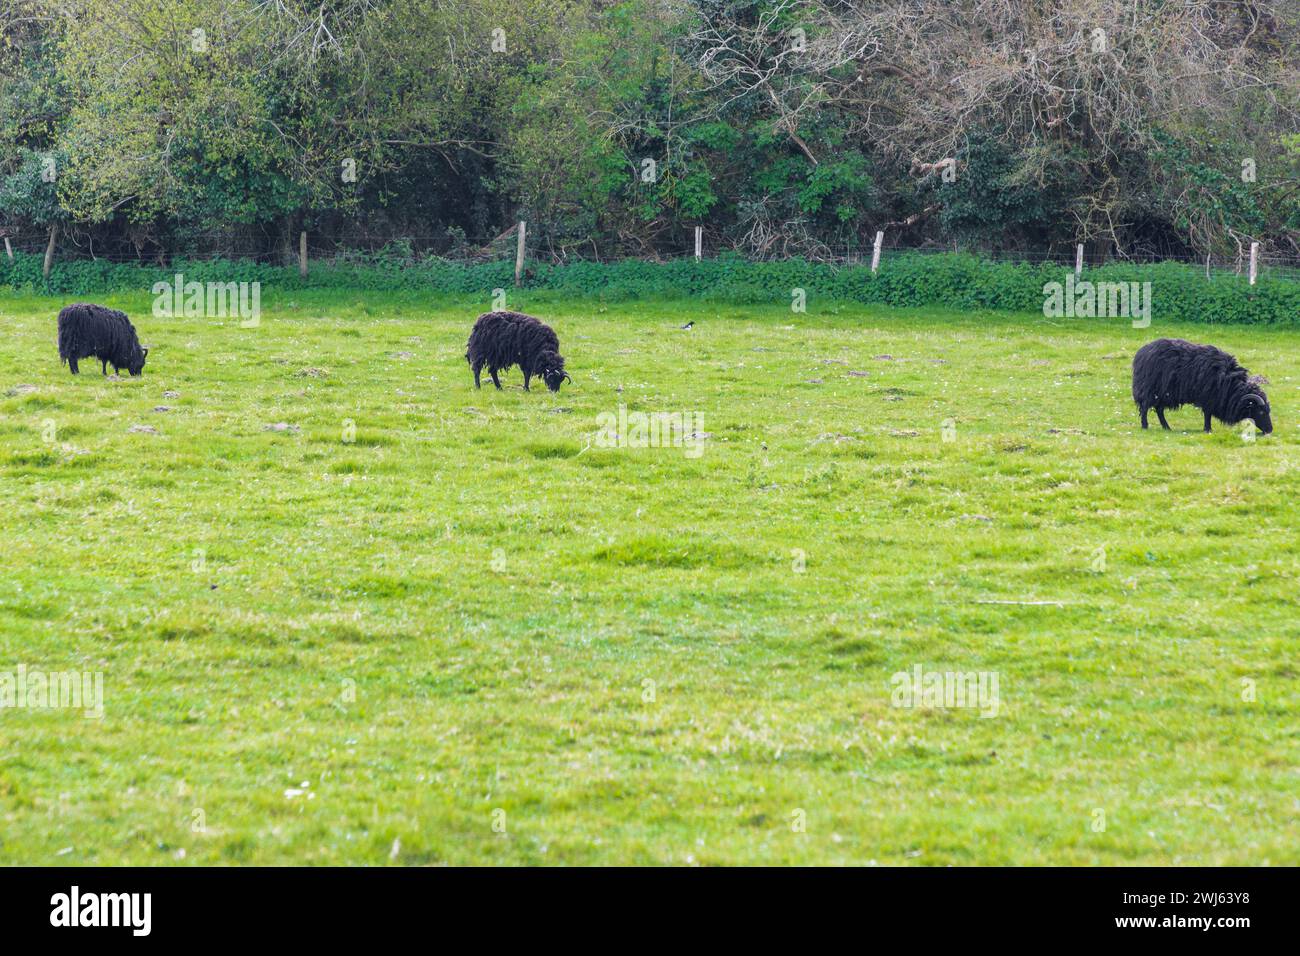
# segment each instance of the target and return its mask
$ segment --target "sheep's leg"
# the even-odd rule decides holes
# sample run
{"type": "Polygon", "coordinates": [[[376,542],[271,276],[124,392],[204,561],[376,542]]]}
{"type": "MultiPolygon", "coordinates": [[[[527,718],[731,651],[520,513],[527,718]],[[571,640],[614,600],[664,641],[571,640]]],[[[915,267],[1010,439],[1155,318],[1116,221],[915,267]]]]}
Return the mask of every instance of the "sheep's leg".
{"type": "Polygon", "coordinates": [[[481,388],[480,377],[482,367],[482,363],[478,363],[473,366],[473,371],[476,389],[481,388]]]}
{"type": "Polygon", "coordinates": [[[1141,426],[1143,430],[1148,429],[1148,416],[1149,408],[1146,406],[1141,406],[1140,408],[1141,426]]]}
{"type": "Polygon", "coordinates": [[[78,362],[77,358],[69,358],[69,365],[71,373],[75,375],[79,373],[78,362]]]}
{"type": "Polygon", "coordinates": [[[1160,407],[1156,407],[1156,412],[1159,420],[1164,430],[1172,430],[1165,418],[1164,409],[1160,407]]]}
{"type": "Polygon", "coordinates": [[[523,373],[524,381],[523,387],[525,391],[529,391],[529,384],[531,376],[530,372],[525,370],[523,373]]]}
{"type": "Polygon", "coordinates": [[[101,360],[102,368],[102,375],[106,376],[106,372],[107,360],[101,360]]]}
{"type": "Polygon", "coordinates": [[[492,379],[497,390],[502,390],[502,387],[499,381],[498,374],[498,370],[495,368],[490,368],[489,371],[492,379]]]}
{"type": "Polygon", "coordinates": [[[1204,432],[1211,433],[1211,413],[1208,411],[1203,411],[1204,417],[1204,432]]]}

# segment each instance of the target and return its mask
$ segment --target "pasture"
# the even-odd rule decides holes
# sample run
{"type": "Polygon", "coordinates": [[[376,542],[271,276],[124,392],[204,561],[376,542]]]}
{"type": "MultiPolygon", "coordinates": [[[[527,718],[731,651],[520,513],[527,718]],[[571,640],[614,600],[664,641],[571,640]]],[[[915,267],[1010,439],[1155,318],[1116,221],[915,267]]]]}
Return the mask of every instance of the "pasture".
{"type": "Polygon", "coordinates": [[[265,292],[258,329],[231,320],[152,318],[147,295],[97,298],[131,314],[150,353],[142,378],[103,379],[92,362],[75,379],[57,362],[54,316],[71,298],[0,295],[6,342],[0,350],[0,670],[102,673],[103,718],[69,708],[0,708],[0,863],[81,864],[1211,864],[1300,864],[1300,621],[1298,598],[1300,331],[1221,326],[1131,327],[1125,320],[905,311],[810,302],[808,311],[691,302],[614,304],[517,296],[509,303],[553,324],[575,385],[523,393],[517,369],[477,393],[462,355],[481,302],[430,302],[413,294],[265,292]],[[1128,388],[1132,352],[1158,335],[1214,342],[1269,379],[1275,434],[1251,442],[1221,424],[1204,436],[1195,408],[1169,415],[1174,432],[1140,431],[1128,388]],[[998,709],[894,707],[892,674],[924,670],[997,674],[998,709]],[[626,409],[699,415],[702,449],[600,447],[596,419],[626,409]]]}

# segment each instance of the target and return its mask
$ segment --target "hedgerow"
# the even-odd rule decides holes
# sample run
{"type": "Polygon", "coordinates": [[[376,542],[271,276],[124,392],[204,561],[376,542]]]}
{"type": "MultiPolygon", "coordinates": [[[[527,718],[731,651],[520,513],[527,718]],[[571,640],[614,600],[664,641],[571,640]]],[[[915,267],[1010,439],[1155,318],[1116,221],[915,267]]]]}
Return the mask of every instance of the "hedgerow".
{"type": "MultiPolygon", "coordinates": [[[[990,262],[966,253],[900,254],[887,255],[874,275],[866,265],[840,266],[802,261],[756,262],[729,255],[704,260],[530,263],[526,288],[609,302],[653,298],[698,298],[741,305],[791,302],[795,289],[803,289],[808,301],[844,301],[895,306],[939,306],[970,310],[1037,312],[1043,308],[1045,283],[1064,282],[1071,269],[1052,263],[990,262]]],[[[188,281],[257,282],[270,289],[408,290],[489,297],[493,289],[513,287],[513,262],[503,261],[469,264],[438,259],[350,264],[313,263],[308,277],[300,277],[296,269],[245,260],[179,260],[166,267],[102,261],[56,262],[47,283],[41,276],[42,257],[20,253],[11,261],[0,256],[0,287],[70,296],[150,290],[156,282],[171,283],[178,272],[188,281]]],[[[1085,269],[1082,279],[1093,282],[1151,282],[1152,316],[1171,321],[1290,325],[1300,324],[1300,281],[1264,275],[1251,287],[1244,276],[1218,274],[1208,277],[1196,267],[1171,262],[1145,265],[1115,264],[1085,269]]]]}

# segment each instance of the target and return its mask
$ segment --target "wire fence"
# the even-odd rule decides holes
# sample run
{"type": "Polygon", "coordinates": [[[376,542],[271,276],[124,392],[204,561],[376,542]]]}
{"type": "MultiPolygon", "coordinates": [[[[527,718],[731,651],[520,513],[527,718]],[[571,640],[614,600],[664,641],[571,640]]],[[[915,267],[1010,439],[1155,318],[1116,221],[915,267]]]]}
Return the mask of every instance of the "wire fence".
{"type": "MultiPolygon", "coordinates": [[[[514,260],[517,253],[517,227],[513,227],[482,246],[461,242],[449,245],[447,235],[406,234],[395,236],[354,233],[307,236],[306,257],[313,264],[340,266],[368,264],[412,265],[437,259],[466,264],[514,260]]],[[[300,245],[266,237],[197,236],[174,250],[97,250],[92,240],[62,237],[56,243],[53,262],[90,261],[167,265],[174,261],[248,260],[291,267],[299,264],[300,245]]],[[[991,262],[1038,264],[1053,263],[1069,269],[1079,265],[1078,246],[1006,249],[935,244],[908,245],[886,240],[881,247],[881,262],[892,256],[967,253],[991,262]]],[[[1249,249],[1237,255],[1187,256],[1158,255],[1148,252],[1127,252],[1113,247],[1102,252],[1085,249],[1081,262],[1086,269],[1108,264],[1177,263],[1202,272],[1207,279],[1249,274],[1249,249]]],[[[663,242],[641,255],[601,253],[595,245],[584,255],[557,252],[528,228],[525,255],[527,262],[557,265],[571,262],[670,261],[695,258],[694,242],[663,242]]],[[[843,267],[871,265],[873,248],[847,244],[824,248],[807,260],[843,267]]],[[[1300,256],[1261,250],[1257,257],[1257,275],[1300,281],[1300,256]]],[[[4,252],[45,256],[49,236],[31,231],[9,236],[4,252]]],[[[699,257],[709,259],[726,253],[744,256],[746,252],[703,232],[699,257]]]]}

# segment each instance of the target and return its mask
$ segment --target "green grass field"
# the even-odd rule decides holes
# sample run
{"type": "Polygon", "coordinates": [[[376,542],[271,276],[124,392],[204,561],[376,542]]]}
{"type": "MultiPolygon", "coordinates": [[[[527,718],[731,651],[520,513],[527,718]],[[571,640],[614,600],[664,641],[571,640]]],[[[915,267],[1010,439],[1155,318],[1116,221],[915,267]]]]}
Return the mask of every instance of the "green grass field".
{"type": "Polygon", "coordinates": [[[55,354],[55,312],[70,300],[0,295],[6,343],[0,350],[0,670],[102,672],[103,719],[72,709],[0,709],[0,862],[29,864],[1300,864],[1300,619],[1298,597],[1300,332],[1229,327],[1130,327],[1129,322],[810,305],[807,315],[776,307],[511,300],[554,324],[576,384],[554,396],[508,373],[505,392],[475,391],[462,354],[471,322],[488,303],[431,304],[411,295],[265,292],[259,329],[228,320],[151,318],[148,295],[101,299],[131,312],[151,353],[143,378],[106,380],[92,361],[74,379],[55,354]],[[1224,425],[1205,436],[1195,408],[1172,414],[1173,432],[1141,431],[1128,391],[1132,352],[1161,334],[1216,342],[1268,379],[1276,432],[1251,443],[1224,425]],[[999,709],[894,707],[891,675],[925,670],[995,673],[999,709]],[[599,447],[597,415],[631,411],[700,413],[704,449],[599,447]]]}

